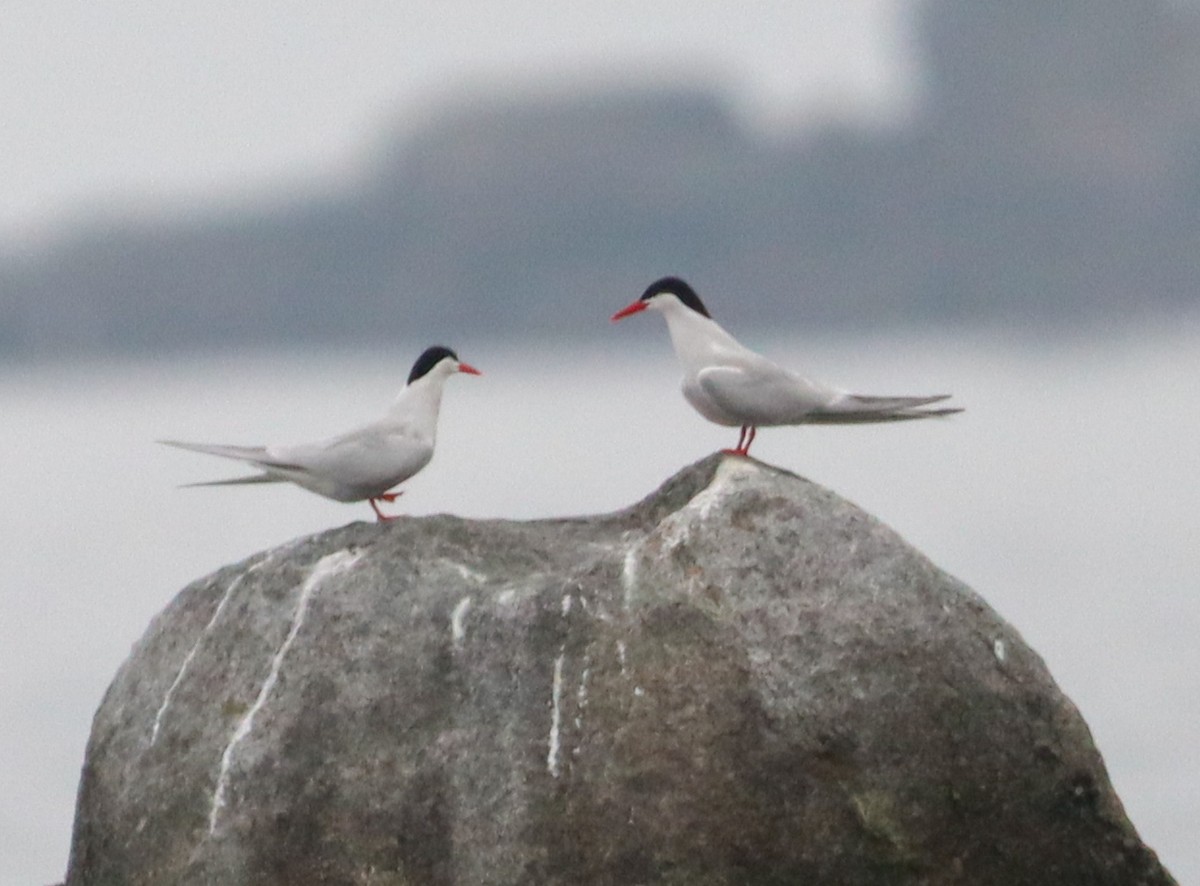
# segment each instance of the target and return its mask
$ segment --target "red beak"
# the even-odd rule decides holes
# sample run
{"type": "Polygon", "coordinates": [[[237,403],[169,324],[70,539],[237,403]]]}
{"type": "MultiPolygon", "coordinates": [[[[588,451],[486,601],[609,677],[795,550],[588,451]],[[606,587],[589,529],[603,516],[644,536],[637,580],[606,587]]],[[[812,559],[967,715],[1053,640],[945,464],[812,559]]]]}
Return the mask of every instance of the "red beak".
{"type": "Polygon", "coordinates": [[[635,314],[644,310],[648,307],[648,303],[640,300],[633,303],[614,314],[611,319],[613,323],[625,317],[635,314]]]}
{"type": "Polygon", "coordinates": [[[467,363],[459,362],[458,372],[475,375],[483,375],[480,371],[467,363]]]}

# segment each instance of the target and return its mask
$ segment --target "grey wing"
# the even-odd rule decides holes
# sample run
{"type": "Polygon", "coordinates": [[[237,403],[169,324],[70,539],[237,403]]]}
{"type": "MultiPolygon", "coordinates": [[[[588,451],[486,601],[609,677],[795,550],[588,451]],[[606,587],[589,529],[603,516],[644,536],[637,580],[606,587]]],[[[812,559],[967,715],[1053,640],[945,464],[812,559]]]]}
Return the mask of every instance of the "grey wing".
{"type": "Polygon", "coordinates": [[[415,437],[401,427],[370,425],[321,442],[287,447],[272,447],[272,454],[280,459],[297,465],[314,480],[318,478],[336,489],[336,497],[354,496],[365,497],[377,495],[417,473],[431,459],[433,448],[431,444],[415,437]]]}
{"type": "Polygon", "coordinates": [[[843,394],[836,389],[807,380],[764,360],[762,363],[736,367],[728,366],[706,368],[697,373],[697,383],[707,396],[722,410],[741,424],[764,426],[799,423],[811,413],[828,405],[843,394]]]}
{"type": "Polygon", "coordinates": [[[920,408],[949,399],[950,395],[908,396],[877,396],[847,394],[841,396],[826,406],[813,412],[805,421],[812,423],[841,424],[901,421],[950,415],[964,411],[958,407],[920,408]]]}

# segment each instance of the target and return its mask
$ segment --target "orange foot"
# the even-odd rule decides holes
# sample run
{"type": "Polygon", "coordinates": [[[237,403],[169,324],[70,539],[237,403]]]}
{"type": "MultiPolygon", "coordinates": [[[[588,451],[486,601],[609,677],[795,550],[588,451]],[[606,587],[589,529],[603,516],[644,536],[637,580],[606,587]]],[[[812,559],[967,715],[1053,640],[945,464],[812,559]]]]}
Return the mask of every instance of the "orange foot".
{"type": "Polygon", "coordinates": [[[375,513],[379,522],[384,523],[397,519],[396,516],[384,514],[378,506],[377,501],[393,502],[403,492],[395,492],[393,493],[384,493],[375,497],[369,498],[368,501],[375,513]]]}

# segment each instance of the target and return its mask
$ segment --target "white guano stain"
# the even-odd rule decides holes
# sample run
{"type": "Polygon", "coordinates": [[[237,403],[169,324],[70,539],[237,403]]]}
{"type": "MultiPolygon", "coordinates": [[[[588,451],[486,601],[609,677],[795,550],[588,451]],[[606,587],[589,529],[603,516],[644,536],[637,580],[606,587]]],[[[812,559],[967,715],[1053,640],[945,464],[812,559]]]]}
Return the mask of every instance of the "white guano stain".
{"type": "Polygon", "coordinates": [[[252,570],[248,570],[239,575],[230,582],[205,626],[185,657],[174,679],[165,694],[154,718],[150,738],[150,747],[155,744],[161,727],[162,721],[172,701],[174,694],[181,683],[198,651],[218,620],[232,595],[252,570]]]}
{"type": "Polygon", "coordinates": [[[450,624],[451,628],[452,645],[456,648],[460,646],[465,636],[464,620],[467,612],[472,604],[473,598],[470,596],[465,596],[457,603],[452,612],[450,624]]]}
{"type": "MultiPolygon", "coordinates": [[[[735,487],[756,475],[761,470],[752,461],[740,459],[724,459],[718,466],[710,483],[694,495],[683,507],[664,518],[651,533],[651,537],[657,534],[661,549],[671,549],[687,542],[694,527],[708,520],[714,508],[732,492],[735,487]]],[[[625,550],[621,576],[624,609],[628,612],[634,603],[643,551],[646,540],[642,539],[629,545],[625,550]]]]}
{"type": "Polygon", "coordinates": [[[463,564],[452,561],[444,561],[452,568],[465,580],[474,584],[483,584],[487,582],[487,576],[463,564]]]}
{"type": "Polygon", "coordinates": [[[993,643],[993,653],[998,662],[1003,663],[1006,661],[1007,655],[1006,645],[1002,639],[996,638],[993,643]]]}
{"type": "Polygon", "coordinates": [[[561,711],[561,702],[564,659],[565,655],[562,651],[555,659],[553,674],[551,706],[551,722],[548,741],[547,770],[552,777],[558,778],[560,773],[559,761],[560,745],[561,711]]]}
{"type": "Polygon", "coordinates": [[[285,657],[295,640],[304,622],[312,595],[326,579],[349,569],[361,557],[360,553],[343,550],[325,556],[312,567],[302,587],[292,618],[290,630],[272,659],[267,677],[264,681],[253,704],[239,723],[223,753],[209,811],[208,831],[211,836],[216,832],[220,814],[226,803],[225,797],[231,768],[237,746],[252,730],[255,717],[264,707],[276,683],[285,657]]]}
{"type": "Polygon", "coordinates": [[[627,676],[627,647],[624,640],[616,640],[616,646],[620,670],[622,677],[627,676]]]}
{"type": "MultiPolygon", "coordinates": [[[[588,703],[588,682],[590,677],[591,669],[586,657],[585,660],[585,665],[581,675],[580,682],[576,694],[576,701],[577,715],[574,720],[575,725],[577,729],[582,729],[584,713],[588,703]]],[[[579,749],[577,747],[574,753],[578,754],[579,749]]]]}
{"type": "Polygon", "coordinates": [[[205,640],[212,631],[228,602],[236,590],[248,576],[266,567],[302,542],[297,540],[268,553],[257,562],[251,565],[229,584],[201,633],[183,661],[173,681],[164,696],[153,722],[149,745],[153,746],[156,742],[163,720],[177,689],[182,682],[191,664],[205,640]]]}
{"type": "Polygon", "coordinates": [[[638,569],[641,550],[639,544],[630,547],[626,550],[623,560],[623,565],[621,579],[623,594],[623,607],[627,612],[631,608],[634,598],[637,585],[638,569]]]}
{"type": "Polygon", "coordinates": [[[572,606],[573,598],[571,594],[567,594],[562,598],[561,607],[561,613],[563,617],[569,616],[572,606]]]}
{"type": "Polygon", "coordinates": [[[686,505],[663,520],[659,526],[664,547],[675,547],[688,540],[692,528],[697,522],[702,523],[708,519],[714,507],[722,501],[739,483],[757,474],[761,470],[754,463],[746,459],[732,458],[723,460],[718,466],[710,483],[691,498],[686,505]]]}

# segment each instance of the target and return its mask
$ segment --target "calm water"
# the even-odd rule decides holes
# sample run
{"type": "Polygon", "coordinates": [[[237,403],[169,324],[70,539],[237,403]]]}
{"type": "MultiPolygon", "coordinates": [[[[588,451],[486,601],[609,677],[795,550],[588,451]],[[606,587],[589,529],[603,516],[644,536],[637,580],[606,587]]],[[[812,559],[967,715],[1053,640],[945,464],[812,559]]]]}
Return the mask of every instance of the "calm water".
{"type": "MultiPolygon", "coordinates": [[[[764,430],[754,445],[757,457],[808,476],[872,511],[987,598],[1034,646],[1087,719],[1133,822],[1181,882],[1200,881],[1200,659],[1200,419],[1195,399],[1200,371],[1200,326],[1049,344],[992,340],[977,335],[892,339],[781,340],[763,348],[791,366],[868,393],[953,391],[970,412],[949,421],[873,428],[764,430]]],[[[424,341],[388,352],[227,356],[0,370],[0,453],[5,467],[0,506],[0,760],[0,885],[53,883],[65,869],[76,785],[91,717],[112,675],[151,618],[187,582],[234,560],[298,536],[371,516],[367,505],[338,505],[286,487],[177,491],[177,484],[237,474],[238,466],[153,445],[161,437],[249,443],[307,439],[335,432],[372,416],[390,400],[424,341]]],[[[679,396],[664,331],[651,323],[603,348],[531,349],[453,342],[486,376],[453,378],[444,405],[438,455],[397,504],[406,512],[525,518],[606,511],[635,501],[680,467],[735,440],[692,414],[679,396]]]]}

